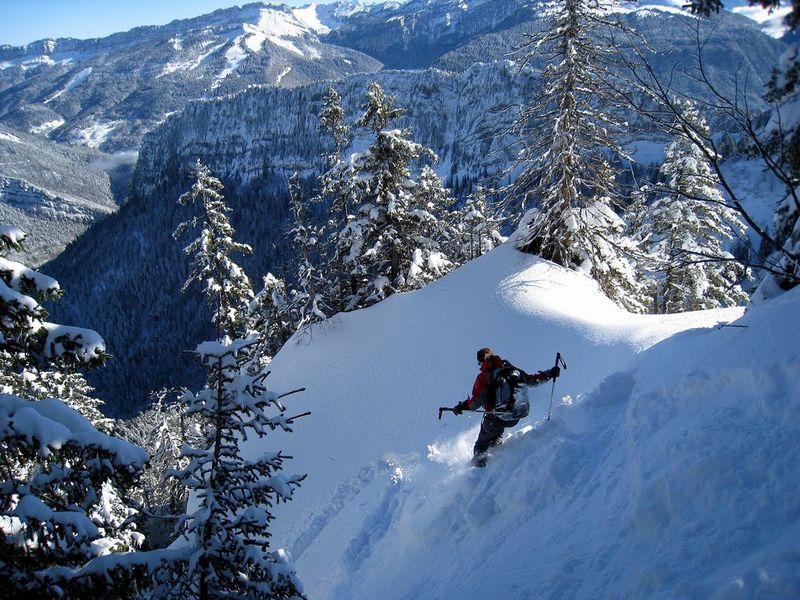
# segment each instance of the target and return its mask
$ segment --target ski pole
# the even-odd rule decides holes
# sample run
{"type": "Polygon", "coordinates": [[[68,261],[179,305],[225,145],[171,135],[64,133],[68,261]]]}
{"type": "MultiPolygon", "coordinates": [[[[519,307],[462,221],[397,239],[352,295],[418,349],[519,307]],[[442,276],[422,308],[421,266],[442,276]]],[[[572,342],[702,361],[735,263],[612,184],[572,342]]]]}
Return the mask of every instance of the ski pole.
{"type": "MultiPolygon", "coordinates": [[[[551,389],[550,404],[547,418],[548,422],[551,418],[553,404],[554,392],[555,384],[557,377],[553,377],[553,383],[551,389]]],[[[561,367],[565,370],[567,369],[567,365],[559,351],[557,353],[555,363],[555,367],[561,367]]]]}
{"type": "MultiPolygon", "coordinates": [[[[511,413],[500,411],[489,411],[481,409],[463,409],[463,412],[473,412],[485,414],[490,415],[506,415],[511,413]]],[[[451,412],[456,413],[456,409],[448,407],[439,407],[439,419],[441,419],[443,412],[451,412]]]]}

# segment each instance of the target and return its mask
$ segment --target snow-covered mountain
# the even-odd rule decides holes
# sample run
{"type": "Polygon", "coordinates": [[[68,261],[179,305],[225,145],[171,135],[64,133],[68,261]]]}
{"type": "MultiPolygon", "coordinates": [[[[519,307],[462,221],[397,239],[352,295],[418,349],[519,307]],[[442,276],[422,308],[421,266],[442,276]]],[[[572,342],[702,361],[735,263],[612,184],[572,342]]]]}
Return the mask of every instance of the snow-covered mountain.
{"type": "MultiPolygon", "coordinates": [[[[289,471],[309,473],[293,502],[281,507],[273,527],[273,543],[291,549],[309,598],[445,598],[541,598],[794,597],[800,586],[796,547],[800,526],[796,505],[800,451],[800,357],[797,289],[769,302],[751,307],[665,316],[633,316],[612,305],[589,279],[504,246],[418,292],[397,295],[374,307],[345,315],[287,343],[270,366],[272,390],[307,389],[291,399],[291,410],[313,414],[297,422],[294,433],[269,436],[267,446],[294,456],[289,471]],[[469,392],[476,373],[475,350],[485,345],[529,371],[551,367],[557,351],[564,353],[569,367],[556,382],[553,420],[546,422],[551,384],[533,388],[533,414],[514,428],[483,470],[467,466],[480,417],[448,414],[437,420],[437,407],[453,405],[469,392]]],[[[251,441],[247,447],[254,455],[267,449],[251,441]]]]}
{"type": "MultiPolygon", "coordinates": [[[[408,112],[405,122],[413,127],[415,139],[434,149],[441,158],[437,170],[453,186],[495,173],[511,164],[516,151],[506,133],[515,113],[502,108],[531,97],[536,84],[535,71],[523,72],[505,58],[524,36],[541,25],[537,18],[512,27],[503,32],[476,37],[458,49],[441,55],[436,68],[424,70],[395,70],[349,77],[336,85],[343,97],[343,108],[351,121],[357,114],[369,81],[378,81],[408,112]]],[[[245,188],[266,177],[265,162],[285,179],[297,165],[312,170],[317,167],[323,148],[315,116],[328,82],[293,89],[253,88],[233,97],[193,103],[183,112],[172,117],[144,140],[136,175],[137,194],[145,196],[181,177],[181,171],[199,158],[223,179],[245,188]]],[[[749,81],[746,100],[753,109],[764,108],[763,87],[785,45],[762,34],[756,26],[744,18],[729,14],[700,24],[702,33],[709,36],[703,51],[715,84],[722,93],[735,98],[738,81],[749,81]]],[[[653,66],[658,75],[684,93],[699,96],[705,91],[697,80],[681,71],[692,72],[696,54],[696,34],[684,17],[636,10],[624,16],[625,22],[645,35],[654,50],[653,66]]]]}
{"type": "Polygon", "coordinates": [[[326,39],[334,43],[357,49],[378,59],[391,68],[416,68],[428,66],[445,53],[460,46],[478,36],[507,29],[514,25],[535,19],[540,13],[543,3],[538,0],[481,0],[468,2],[461,0],[409,0],[408,2],[378,4],[351,14],[337,27],[331,30],[326,39]]]}
{"type": "Polygon", "coordinates": [[[77,143],[109,150],[126,150],[137,147],[143,135],[192,99],[230,94],[254,84],[293,86],[326,79],[339,79],[352,73],[376,71],[382,64],[354,50],[321,42],[320,38],[329,28],[320,21],[313,7],[296,9],[258,3],[216,11],[193,19],[175,21],[165,26],[142,27],[100,39],[86,40],[63,39],[38,41],[23,47],[0,47],[0,119],[21,129],[48,135],[59,142],[77,143]]]}
{"type": "MultiPolygon", "coordinates": [[[[322,80],[338,80],[356,73],[375,72],[384,65],[404,69],[432,66],[464,69],[477,60],[483,62],[507,58],[516,37],[502,33],[538,21],[547,4],[537,0],[478,0],[414,0],[365,5],[349,2],[315,5],[300,8],[254,3],[164,25],[140,28],[94,40],[56,39],[41,40],[22,47],[0,46],[0,121],[31,133],[45,134],[58,141],[93,146],[108,151],[136,149],[144,135],[191,100],[235,94],[252,85],[292,87],[322,80]],[[462,48],[468,49],[467,55],[457,55],[462,48]]],[[[659,0],[622,6],[619,10],[632,14],[655,16],[687,14],[679,8],[681,0],[659,0]]],[[[740,26],[762,31],[755,19],[741,18],[740,26]]],[[[750,57],[758,61],[763,54],[759,43],[750,57]]],[[[722,43],[737,41],[729,36],[722,43]]]]}
{"type": "Polygon", "coordinates": [[[29,234],[25,250],[20,256],[28,264],[35,266],[53,258],[98,219],[107,216],[117,209],[122,198],[122,189],[128,188],[132,171],[132,161],[122,157],[113,157],[89,148],[58,145],[44,138],[24,133],[0,124],[0,221],[17,225],[29,234]]]}

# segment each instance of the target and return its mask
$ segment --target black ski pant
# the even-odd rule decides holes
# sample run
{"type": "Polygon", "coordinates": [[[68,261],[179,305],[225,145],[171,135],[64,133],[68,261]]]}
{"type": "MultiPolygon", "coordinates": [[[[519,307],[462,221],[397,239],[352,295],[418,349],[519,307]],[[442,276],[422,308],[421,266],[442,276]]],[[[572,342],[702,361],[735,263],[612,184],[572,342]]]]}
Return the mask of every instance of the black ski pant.
{"type": "Polygon", "coordinates": [[[519,421],[518,419],[510,421],[501,419],[494,415],[486,414],[483,418],[479,435],[475,444],[473,452],[475,457],[484,453],[491,447],[497,445],[501,438],[503,433],[506,428],[515,426],[519,421]]]}

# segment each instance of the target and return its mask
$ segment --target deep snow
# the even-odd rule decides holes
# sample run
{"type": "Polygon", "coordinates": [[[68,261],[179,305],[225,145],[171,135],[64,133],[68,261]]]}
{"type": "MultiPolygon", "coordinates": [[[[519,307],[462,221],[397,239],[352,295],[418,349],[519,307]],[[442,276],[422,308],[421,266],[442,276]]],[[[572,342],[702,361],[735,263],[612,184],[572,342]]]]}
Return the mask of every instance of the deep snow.
{"type": "Polygon", "coordinates": [[[783,597],[800,596],[800,489],[800,405],[797,303],[800,289],[748,309],[741,308],[664,316],[628,315],[602,296],[590,279],[503,246],[422,290],[393,297],[369,309],[341,315],[332,324],[290,341],[274,359],[270,379],[275,392],[305,386],[306,393],[292,397],[292,409],[314,413],[296,423],[295,434],[270,436],[268,443],[295,457],[288,470],[309,475],[291,503],[278,508],[272,544],[290,549],[309,598],[441,598],[752,597],[762,593],[783,597]],[[483,471],[467,466],[479,422],[478,415],[437,417],[437,408],[464,399],[476,374],[475,351],[485,345],[530,371],[551,367],[559,350],[569,365],[557,383],[554,419],[545,423],[551,384],[533,388],[533,413],[516,428],[483,471]]]}

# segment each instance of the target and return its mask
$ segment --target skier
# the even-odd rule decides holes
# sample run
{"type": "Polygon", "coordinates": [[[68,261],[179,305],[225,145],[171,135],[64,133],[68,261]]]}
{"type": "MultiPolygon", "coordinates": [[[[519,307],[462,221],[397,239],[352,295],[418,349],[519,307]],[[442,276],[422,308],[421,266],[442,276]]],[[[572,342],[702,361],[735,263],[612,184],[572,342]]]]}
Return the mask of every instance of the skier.
{"type": "MultiPolygon", "coordinates": [[[[489,347],[478,350],[477,357],[480,371],[474,383],[471,396],[458,404],[452,409],[455,414],[460,414],[465,410],[475,410],[482,407],[489,413],[494,410],[496,401],[494,379],[498,370],[511,365],[493,352],[489,347]]],[[[480,431],[473,450],[473,465],[480,467],[486,466],[486,454],[488,449],[501,443],[502,434],[506,428],[515,426],[520,420],[501,415],[491,414],[485,414],[482,421],[480,431]]],[[[556,366],[548,370],[540,371],[532,375],[524,374],[524,380],[527,385],[537,385],[558,377],[560,373],[560,367],[556,366]]]]}

